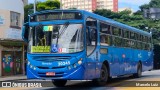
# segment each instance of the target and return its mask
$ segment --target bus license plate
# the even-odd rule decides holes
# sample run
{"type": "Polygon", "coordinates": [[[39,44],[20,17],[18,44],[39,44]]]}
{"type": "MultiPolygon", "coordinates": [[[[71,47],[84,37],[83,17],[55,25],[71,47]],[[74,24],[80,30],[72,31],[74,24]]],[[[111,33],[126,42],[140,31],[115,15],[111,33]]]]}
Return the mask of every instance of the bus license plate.
{"type": "Polygon", "coordinates": [[[47,71],[46,76],[55,76],[55,73],[53,72],[48,72],[47,71]]]}

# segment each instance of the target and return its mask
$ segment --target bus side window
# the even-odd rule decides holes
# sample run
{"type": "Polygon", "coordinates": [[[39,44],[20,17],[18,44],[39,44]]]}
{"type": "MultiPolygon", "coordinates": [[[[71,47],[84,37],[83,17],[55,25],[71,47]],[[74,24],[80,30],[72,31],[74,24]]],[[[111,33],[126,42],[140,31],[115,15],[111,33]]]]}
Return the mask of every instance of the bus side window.
{"type": "Polygon", "coordinates": [[[106,34],[110,34],[110,25],[103,23],[100,22],[100,32],[106,34]]]}
{"type": "Polygon", "coordinates": [[[106,24],[107,23],[100,22],[100,44],[105,46],[109,46],[111,42],[110,41],[111,38],[110,33],[111,35],[110,29],[110,25],[106,24]]]}

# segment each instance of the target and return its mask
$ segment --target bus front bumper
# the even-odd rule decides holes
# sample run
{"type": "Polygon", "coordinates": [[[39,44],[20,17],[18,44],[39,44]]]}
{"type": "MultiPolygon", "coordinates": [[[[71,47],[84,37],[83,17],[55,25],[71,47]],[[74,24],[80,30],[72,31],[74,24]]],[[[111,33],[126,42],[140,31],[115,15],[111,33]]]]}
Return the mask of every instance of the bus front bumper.
{"type": "Polygon", "coordinates": [[[58,79],[73,80],[84,80],[84,78],[85,68],[82,66],[84,65],[80,66],[76,68],[70,69],[72,70],[67,70],[63,73],[56,72],[52,71],[56,74],[53,76],[47,76],[46,74],[47,72],[51,72],[51,70],[46,70],[48,69],[44,70],[43,71],[44,72],[40,72],[41,70],[40,71],[34,70],[27,66],[27,79],[38,79],[53,80],[58,79]]]}

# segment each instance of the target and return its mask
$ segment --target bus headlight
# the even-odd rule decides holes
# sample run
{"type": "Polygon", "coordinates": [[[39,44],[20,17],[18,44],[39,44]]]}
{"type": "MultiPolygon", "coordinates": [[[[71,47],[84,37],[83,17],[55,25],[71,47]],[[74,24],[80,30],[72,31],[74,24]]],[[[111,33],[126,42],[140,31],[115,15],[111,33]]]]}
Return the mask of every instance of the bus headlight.
{"type": "Polygon", "coordinates": [[[27,65],[31,68],[31,69],[36,70],[36,67],[34,66],[28,61],[27,65]]]}
{"type": "Polygon", "coordinates": [[[30,65],[30,64],[29,60],[27,64],[30,65]]]}
{"type": "Polygon", "coordinates": [[[78,63],[80,66],[82,64],[82,60],[84,59],[80,58],[80,61],[79,59],[78,63]]]}
{"type": "Polygon", "coordinates": [[[32,64],[31,66],[30,64],[30,68],[33,68],[32,64]]]}
{"type": "Polygon", "coordinates": [[[35,70],[36,70],[36,67],[32,68],[35,70]]]}
{"type": "Polygon", "coordinates": [[[75,68],[77,67],[76,63],[72,66],[75,68]]]}
{"type": "Polygon", "coordinates": [[[34,70],[36,70],[36,67],[32,65],[30,65],[30,68],[34,70]]]}
{"type": "Polygon", "coordinates": [[[81,65],[82,63],[82,61],[78,61],[78,64],[81,65]]]}
{"type": "Polygon", "coordinates": [[[68,66],[69,71],[71,68],[71,66],[68,66]]]}

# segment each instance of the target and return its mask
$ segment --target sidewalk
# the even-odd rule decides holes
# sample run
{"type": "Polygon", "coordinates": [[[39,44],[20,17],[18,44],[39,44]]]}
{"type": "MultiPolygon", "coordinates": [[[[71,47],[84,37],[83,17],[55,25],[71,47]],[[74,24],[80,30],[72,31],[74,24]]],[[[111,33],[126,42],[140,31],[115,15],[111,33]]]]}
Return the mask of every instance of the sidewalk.
{"type": "Polygon", "coordinates": [[[28,78],[24,75],[16,75],[14,76],[4,76],[0,77],[0,81],[4,81],[13,80],[23,80],[28,78]]]}

